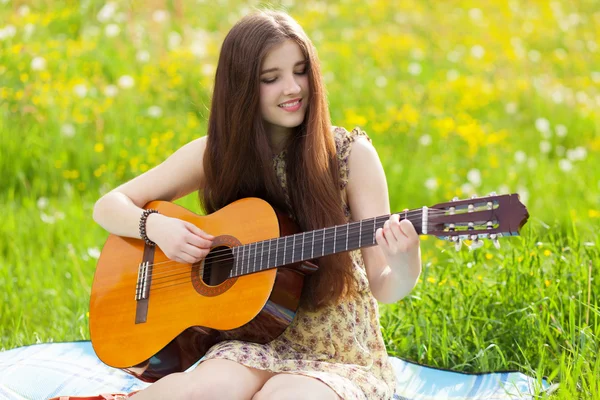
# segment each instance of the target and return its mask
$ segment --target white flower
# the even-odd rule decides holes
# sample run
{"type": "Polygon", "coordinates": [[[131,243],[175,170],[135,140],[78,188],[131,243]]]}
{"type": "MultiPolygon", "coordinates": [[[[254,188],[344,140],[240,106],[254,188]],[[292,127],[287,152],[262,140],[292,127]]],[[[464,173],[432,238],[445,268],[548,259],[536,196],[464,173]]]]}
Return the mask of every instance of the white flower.
{"type": "Polygon", "coordinates": [[[160,23],[164,22],[168,19],[169,15],[169,14],[167,11],[163,10],[155,10],[152,15],[152,17],[155,22],[160,23]]]}
{"type": "Polygon", "coordinates": [[[76,132],[74,127],[72,124],[66,123],[67,124],[63,124],[61,128],[61,134],[66,137],[72,137],[74,136],[76,132]]]}
{"type": "Polygon", "coordinates": [[[422,146],[428,146],[432,143],[432,139],[430,135],[426,134],[425,134],[420,137],[419,142],[422,146]]]}
{"type": "Polygon", "coordinates": [[[415,62],[411,62],[408,67],[408,71],[411,75],[415,76],[420,75],[422,71],[422,67],[419,63],[415,62]]]}
{"type": "Polygon", "coordinates": [[[35,30],[35,25],[31,23],[27,23],[24,27],[24,37],[25,39],[29,39],[31,37],[35,30]]]}
{"type": "Polygon", "coordinates": [[[472,20],[477,21],[481,20],[483,16],[483,14],[481,10],[477,8],[474,8],[469,10],[469,16],[472,20]]]}
{"type": "Polygon", "coordinates": [[[574,149],[569,149],[567,152],[567,159],[571,161],[579,161],[585,159],[587,155],[587,151],[584,147],[580,146],[574,149]]]}
{"type": "Polygon", "coordinates": [[[600,71],[592,71],[591,73],[591,77],[594,83],[600,83],[600,71]]]}
{"type": "Polygon", "coordinates": [[[447,60],[454,63],[460,61],[461,57],[461,52],[457,50],[453,50],[447,54],[447,60]]]}
{"type": "Polygon", "coordinates": [[[481,182],[481,174],[479,170],[477,169],[471,169],[467,174],[467,178],[471,184],[472,184],[476,187],[480,186],[481,182]]]}
{"type": "Polygon", "coordinates": [[[73,87],[74,94],[75,93],[78,97],[82,98],[86,96],[88,90],[86,85],[84,84],[78,84],[73,87]]]}
{"type": "Polygon", "coordinates": [[[567,127],[561,124],[559,124],[555,126],[556,135],[559,137],[565,137],[567,134],[567,127]]]}
{"type": "Polygon", "coordinates": [[[107,97],[115,97],[118,92],[118,90],[117,86],[113,85],[107,85],[104,89],[104,95],[107,97]]]}
{"type": "Polygon", "coordinates": [[[113,16],[117,8],[116,3],[111,2],[107,2],[97,14],[97,18],[99,22],[104,23],[108,22],[113,16]]]}
{"type": "Polygon", "coordinates": [[[465,184],[461,185],[461,191],[466,195],[473,195],[474,193],[474,187],[469,183],[463,183],[465,184]]]}
{"type": "Polygon", "coordinates": [[[474,58],[481,59],[485,54],[485,49],[480,45],[476,45],[471,48],[471,54],[474,58]]]}
{"type": "Polygon", "coordinates": [[[446,74],[446,79],[451,82],[457,80],[460,75],[458,71],[454,69],[450,69],[452,70],[448,70],[446,74]]]}
{"type": "Polygon", "coordinates": [[[43,209],[47,207],[49,202],[47,198],[45,197],[40,197],[37,201],[37,206],[39,209],[43,209]]]}
{"type": "Polygon", "coordinates": [[[201,71],[206,76],[210,76],[214,75],[215,71],[215,66],[212,64],[210,64],[206,63],[208,64],[203,64],[201,71]]]}
{"type": "Polygon", "coordinates": [[[545,118],[541,118],[541,117],[536,119],[535,124],[536,129],[541,133],[546,133],[550,132],[550,122],[545,118]]]}
{"type": "Polygon", "coordinates": [[[424,53],[422,49],[418,48],[415,48],[411,50],[411,57],[417,60],[422,60],[424,56],[424,53]]]}
{"type": "Polygon", "coordinates": [[[123,89],[128,89],[133,87],[135,83],[134,78],[128,75],[122,75],[118,80],[118,86],[122,88],[123,89]]]}
{"type": "Polygon", "coordinates": [[[144,50],[141,50],[136,53],[136,57],[137,61],[141,63],[145,63],[149,61],[150,59],[150,54],[148,51],[144,50]]]}
{"type": "Polygon", "coordinates": [[[557,89],[553,91],[551,95],[552,100],[557,104],[560,104],[564,102],[564,96],[563,92],[559,89],[557,89]]]}
{"type": "Polygon", "coordinates": [[[112,23],[114,24],[108,24],[105,28],[105,35],[110,38],[110,37],[114,37],[118,36],[120,32],[120,28],[119,25],[112,23]]]}
{"type": "Polygon", "coordinates": [[[6,38],[10,38],[15,36],[16,32],[16,28],[12,25],[8,25],[1,29],[0,30],[0,40],[2,40],[6,38]]]}
{"type": "Polygon", "coordinates": [[[538,63],[541,58],[541,54],[539,51],[535,50],[530,50],[528,53],[528,59],[534,63],[538,63]]]}
{"type": "Polygon", "coordinates": [[[155,105],[148,108],[147,113],[150,117],[154,118],[158,118],[162,116],[162,109],[158,106],[155,105]]]}
{"type": "Polygon", "coordinates": [[[182,38],[180,34],[177,32],[173,31],[168,34],[168,48],[172,50],[180,46],[182,42],[182,38]]]}
{"type": "Polygon", "coordinates": [[[23,5],[19,7],[17,11],[20,16],[27,16],[29,13],[30,15],[30,10],[29,6],[25,5],[23,5]]]}
{"type": "Polygon", "coordinates": [[[438,188],[438,182],[437,178],[433,177],[434,178],[430,178],[425,181],[424,186],[428,189],[432,191],[438,188]]]}
{"type": "Polygon", "coordinates": [[[96,247],[92,247],[87,249],[87,253],[91,258],[98,259],[101,253],[99,249],[96,247]]]}
{"type": "Polygon", "coordinates": [[[525,152],[519,150],[515,152],[514,158],[516,162],[520,164],[524,163],[527,159],[525,152]]]}
{"type": "Polygon", "coordinates": [[[39,56],[32,59],[31,64],[30,66],[32,70],[37,71],[42,71],[46,69],[46,61],[43,57],[39,57],[39,56]]]}
{"type": "Polygon", "coordinates": [[[509,114],[513,114],[517,112],[518,107],[516,103],[512,102],[508,102],[505,107],[505,111],[509,114]]]}
{"type": "Polygon", "coordinates": [[[54,224],[56,219],[55,218],[54,216],[49,215],[42,212],[41,214],[40,212],[40,217],[43,222],[49,224],[54,224]]]}
{"type": "Polygon", "coordinates": [[[384,77],[386,76],[378,76],[375,81],[376,86],[381,88],[386,86],[387,84],[387,79],[384,77]]]}
{"type": "Polygon", "coordinates": [[[541,152],[544,153],[549,153],[551,149],[551,144],[547,141],[541,141],[539,147],[541,152]]]}
{"type": "Polygon", "coordinates": [[[566,159],[562,159],[560,160],[559,161],[559,167],[562,171],[567,172],[571,171],[573,167],[572,162],[566,159]]]}

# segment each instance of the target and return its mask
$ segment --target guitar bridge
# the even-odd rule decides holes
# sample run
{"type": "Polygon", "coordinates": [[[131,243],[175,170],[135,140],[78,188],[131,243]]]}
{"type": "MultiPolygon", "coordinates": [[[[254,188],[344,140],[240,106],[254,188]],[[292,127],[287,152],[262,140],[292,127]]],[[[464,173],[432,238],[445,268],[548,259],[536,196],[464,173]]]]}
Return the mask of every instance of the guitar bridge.
{"type": "Polygon", "coordinates": [[[136,312],[135,323],[145,323],[147,319],[148,309],[148,305],[152,276],[154,256],[154,246],[150,246],[145,244],[143,256],[143,259],[138,268],[138,274],[135,297],[136,305],[136,312]]]}

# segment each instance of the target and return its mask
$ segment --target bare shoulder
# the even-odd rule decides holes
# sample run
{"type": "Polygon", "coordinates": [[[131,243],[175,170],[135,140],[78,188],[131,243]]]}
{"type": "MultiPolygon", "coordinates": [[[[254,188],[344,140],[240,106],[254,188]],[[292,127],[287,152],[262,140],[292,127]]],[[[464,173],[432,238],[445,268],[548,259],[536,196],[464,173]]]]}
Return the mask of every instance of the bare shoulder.
{"type": "Polygon", "coordinates": [[[165,161],[146,172],[125,183],[113,190],[122,192],[132,199],[134,203],[140,207],[153,200],[163,200],[172,201],[204,187],[205,181],[203,162],[204,154],[207,143],[207,135],[189,142],[172,153],[165,161]]]}
{"type": "Polygon", "coordinates": [[[389,212],[389,203],[387,182],[384,170],[376,149],[370,141],[365,137],[358,137],[352,142],[348,162],[348,170],[349,168],[347,191],[348,204],[352,212],[352,216],[354,220],[362,219],[385,214],[389,212]]]}

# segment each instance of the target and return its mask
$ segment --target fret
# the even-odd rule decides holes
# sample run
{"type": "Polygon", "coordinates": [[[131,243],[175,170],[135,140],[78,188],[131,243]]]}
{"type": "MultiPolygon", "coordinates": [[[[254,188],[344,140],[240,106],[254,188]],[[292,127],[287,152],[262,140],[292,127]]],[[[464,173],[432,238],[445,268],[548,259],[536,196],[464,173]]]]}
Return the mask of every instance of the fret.
{"type": "MultiPolygon", "coordinates": [[[[259,270],[260,270],[263,264],[263,260],[264,246],[264,241],[261,241],[261,248],[260,259],[260,263],[259,270]]],[[[253,271],[256,272],[256,269],[253,271]]]]}
{"type": "Polygon", "coordinates": [[[357,222],[353,222],[348,225],[347,243],[346,244],[347,250],[360,249],[361,246],[359,245],[360,241],[360,234],[359,230],[356,230],[356,226],[360,224],[357,222]]]}
{"type": "Polygon", "coordinates": [[[341,225],[336,227],[340,230],[340,231],[334,239],[335,244],[334,247],[334,252],[341,252],[347,250],[347,231],[348,233],[347,225],[341,225]],[[346,229],[346,233],[344,234],[343,228],[344,229],[345,228],[346,229]]]}
{"type": "MultiPolygon", "coordinates": [[[[247,261],[246,270],[249,268],[250,258],[250,251],[249,246],[251,245],[245,245],[247,261]]],[[[244,274],[244,268],[242,265],[242,274],[244,274]]]]}
{"type": "Polygon", "coordinates": [[[287,236],[285,236],[284,241],[284,247],[283,260],[283,264],[281,265],[285,265],[286,264],[285,257],[287,242],[287,236]]]}
{"type": "Polygon", "coordinates": [[[325,228],[323,228],[322,246],[322,249],[321,256],[325,255],[325,228]]]}
{"type": "Polygon", "coordinates": [[[295,249],[296,235],[293,235],[292,251],[291,260],[292,264],[294,261],[295,256],[296,252],[295,249]]]}
{"type": "Polygon", "coordinates": [[[271,245],[272,240],[269,240],[269,244],[267,256],[267,267],[271,267],[270,262],[271,245]]]}
{"type": "Polygon", "coordinates": [[[304,251],[304,244],[305,236],[305,232],[303,232],[302,235],[302,240],[301,255],[301,259],[304,259],[305,258],[304,251]]]}
{"type": "Polygon", "coordinates": [[[337,252],[335,250],[336,242],[337,226],[338,225],[334,226],[334,230],[333,245],[333,253],[337,252]]]}
{"type": "Polygon", "coordinates": [[[232,275],[232,273],[236,273],[237,271],[237,267],[238,259],[236,255],[236,251],[237,247],[232,247],[232,252],[234,260],[234,262],[232,271],[230,271],[229,277],[233,276],[232,275]]]}
{"type": "Polygon", "coordinates": [[[345,249],[347,252],[348,248],[349,232],[349,224],[347,224],[346,227],[346,242],[345,249]]]}
{"type": "MultiPolygon", "coordinates": [[[[333,248],[335,244],[335,242],[331,242],[331,240],[325,247],[324,255],[334,254],[333,248]]],[[[324,242],[328,241],[327,240],[327,231],[331,231],[331,228],[327,229],[326,228],[324,235],[325,235],[324,242]]]]}
{"type": "Polygon", "coordinates": [[[253,269],[256,262],[256,244],[254,244],[254,250],[252,250],[252,244],[250,244],[250,248],[249,249],[251,258],[252,257],[253,257],[252,261],[249,260],[248,269],[247,273],[250,273],[252,267],[253,269]]]}
{"type": "Polygon", "coordinates": [[[314,245],[315,231],[313,230],[312,232],[313,236],[311,244],[311,259],[315,258],[314,257],[314,245]]]}
{"type": "Polygon", "coordinates": [[[361,248],[362,231],[362,220],[360,220],[359,225],[359,238],[358,247],[361,248]]]}
{"type": "Polygon", "coordinates": [[[281,238],[277,238],[276,241],[276,246],[275,261],[275,265],[273,266],[278,266],[282,264],[279,264],[278,259],[279,240],[281,238]]]}

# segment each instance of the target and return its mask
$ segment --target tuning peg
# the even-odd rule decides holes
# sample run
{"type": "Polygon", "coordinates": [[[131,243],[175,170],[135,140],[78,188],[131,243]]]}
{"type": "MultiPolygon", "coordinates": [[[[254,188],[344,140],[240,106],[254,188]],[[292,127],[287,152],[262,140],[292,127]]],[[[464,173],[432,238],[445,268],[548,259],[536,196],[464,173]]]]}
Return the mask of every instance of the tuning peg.
{"type": "Polygon", "coordinates": [[[473,194],[471,197],[471,199],[475,199],[478,198],[477,194],[473,194]]]}
{"type": "Polygon", "coordinates": [[[459,201],[459,197],[455,196],[456,197],[453,197],[452,201],[454,202],[455,201],[459,201]]]}
{"type": "Polygon", "coordinates": [[[483,246],[484,244],[482,240],[476,239],[471,243],[471,244],[469,247],[470,250],[475,250],[483,246]]]}
{"type": "Polygon", "coordinates": [[[455,241],[455,249],[457,252],[461,250],[462,243],[461,239],[457,239],[459,240],[455,241]]]}
{"type": "Polygon", "coordinates": [[[489,237],[490,240],[491,238],[493,245],[494,243],[495,248],[498,249],[500,248],[500,243],[497,238],[497,235],[495,234],[490,234],[489,237]]]}
{"type": "Polygon", "coordinates": [[[495,196],[498,194],[494,191],[493,191],[488,195],[491,196],[495,196]]]}
{"type": "Polygon", "coordinates": [[[462,243],[460,238],[457,236],[451,236],[450,239],[451,242],[454,242],[456,251],[460,251],[462,243]]]}

